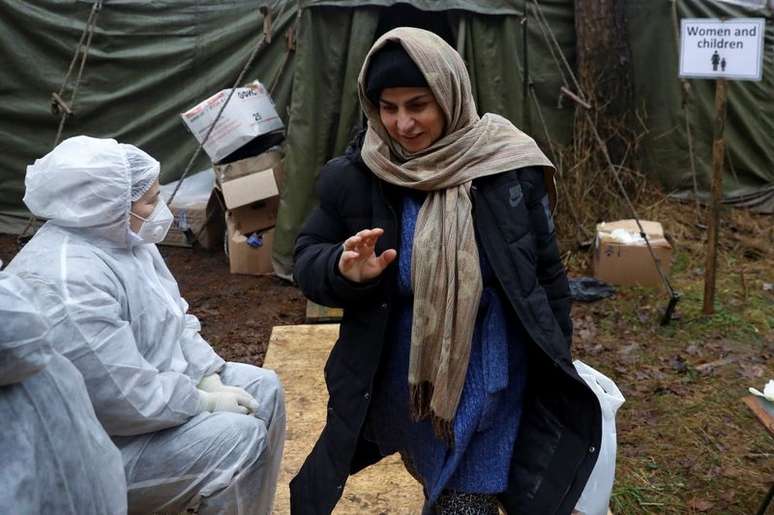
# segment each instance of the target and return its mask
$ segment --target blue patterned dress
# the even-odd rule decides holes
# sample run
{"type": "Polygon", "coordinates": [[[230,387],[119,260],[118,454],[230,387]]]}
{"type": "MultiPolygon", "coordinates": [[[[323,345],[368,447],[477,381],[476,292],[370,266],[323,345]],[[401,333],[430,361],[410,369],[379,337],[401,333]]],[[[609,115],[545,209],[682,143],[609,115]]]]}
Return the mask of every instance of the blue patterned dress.
{"type": "Polygon", "coordinates": [[[416,218],[423,199],[422,195],[411,192],[404,195],[401,217],[401,241],[398,255],[399,277],[396,311],[385,346],[382,369],[373,387],[373,399],[366,424],[365,436],[377,444],[384,455],[400,452],[422,481],[426,498],[426,508],[433,505],[444,489],[471,493],[494,494],[506,490],[510,463],[519,426],[527,371],[527,357],[525,334],[519,323],[508,319],[496,289],[496,279],[485,257],[483,250],[479,248],[481,268],[484,287],[474,331],[469,365],[461,398],[453,424],[454,444],[451,449],[435,436],[430,421],[412,422],[409,415],[408,369],[412,319],[413,297],[411,282],[411,259],[416,218]]]}

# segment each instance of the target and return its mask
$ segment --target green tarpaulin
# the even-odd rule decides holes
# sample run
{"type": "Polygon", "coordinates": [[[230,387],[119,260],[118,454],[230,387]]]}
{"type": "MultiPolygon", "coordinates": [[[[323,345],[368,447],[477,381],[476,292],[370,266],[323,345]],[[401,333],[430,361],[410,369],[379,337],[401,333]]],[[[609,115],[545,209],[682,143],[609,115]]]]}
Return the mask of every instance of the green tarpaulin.
{"type": "MultiPolygon", "coordinates": [[[[459,10],[474,13],[490,15],[519,15],[523,13],[522,6],[523,2],[512,0],[481,0],[477,1],[465,0],[414,0],[407,2],[419,10],[437,12],[459,10]]],[[[400,3],[395,0],[369,0],[365,1],[357,0],[301,0],[302,7],[332,6],[336,7],[355,8],[366,6],[375,6],[388,7],[400,3]]]]}
{"type": "MultiPolygon", "coordinates": [[[[646,117],[649,132],[644,145],[646,170],[661,181],[670,190],[693,190],[686,117],[690,123],[700,191],[708,190],[712,164],[713,121],[715,116],[714,95],[714,80],[686,80],[690,93],[684,97],[681,83],[677,78],[679,66],[679,37],[675,32],[681,18],[726,18],[761,17],[764,13],[725,3],[706,1],[655,2],[647,0],[628,0],[626,12],[631,34],[630,45],[633,53],[635,94],[646,117]]],[[[759,82],[745,81],[729,82],[725,134],[727,149],[727,173],[724,179],[724,188],[727,195],[741,197],[768,189],[774,184],[774,147],[771,143],[774,132],[774,54],[774,28],[767,22],[764,43],[764,65],[763,80],[759,82]]]]}
{"type": "MultiPolygon", "coordinates": [[[[362,63],[371,44],[386,27],[379,24],[385,13],[382,8],[366,5],[354,9],[327,6],[334,3],[348,5],[354,2],[330,2],[309,2],[327,5],[305,9],[302,16],[289,126],[286,163],[287,181],[279,216],[274,244],[275,268],[286,272],[292,269],[292,249],[296,235],[306,215],[316,202],[314,188],[318,170],[321,164],[343,151],[361,122],[356,92],[356,80],[362,63]]],[[[480,14],[469,11],[450,11],[446,20],[453,38],[452,44],[460,42],[462,52],[468,64],[480,112],[494,111],[504,115],[519,125],[524,118],[521,60],[522,35],[521,16],[480,14]]],[[[559,77],[536,25],[529,26],[530,74],[538,90],[558,93],[559,77]]],[[[542,1],[547,15],[558,33],[565,52],[574,58],[572,6],[565,1],[542,1]]],[[[572,117],[571,107],[557,108],[555,95],[543,94],[542,109],[551,129],[552,137],[565,142],[569,141],[572,117]]],[[[512,12],[524,12],[524,2],[510,2],[512,12]]],[[[476,9],[481,10],[483,4],[495,4],[501,10],[505,2],[480,2],[476,9]]],[[[469,4],[473,2],[452,2],[456,5],[469,4]]]]}
{"type": "MultiPolygon", "coordinates": [[[[205,3],[195,0],[105,0],[98,18],[72,117],[65,126],[64,137],[82,133],[115,139],[140,146],[162,161],[162,183],[178,178],[198,145],[180,121],[179,113],[221,89],[232,85],[263,32],[262,5],[272,12],[272,41],[258,55],[245,77],[271,86],[277,109],[287,125],[286,179],[275,240],[275,258],[280,272],[290,272],[293,242],[303,220],[315,203],[314,184],[320,165],[342,151],[361,122],[354,83],[366,52],[379,33],[399,22],[439,27],[467,61],[480,111],[500,112],[534,136],[550,154],[541,115],[545,120],[551,139],[562,144],[570,143],[575,112],[570,102],[558,103],[562,78],[534,14],[534,0],[438,1],[422,0],[409,3],[432,14],[406,17],[405,4],[389,0],[317,0],[283,1],[234,0],[205,3]],[[541,108],[524,99],[523,15],[527,14],[528,71],[541,108]]],[[[25,166],[51,149],[59,120],[50,113],[50,94],[59,90],[91,9],[92,1],[38,0],[27,2],[0,0],[0,133],[0,232],[19,232],[28,216],[21,201],[25,166]]],[[[691,94],[685,98],[677,72],[679,45],[673,27],[681,17],[751,17],[771,14],[707,0],[679,0],[675,2],[625,0],[636,98],[648,129],[643,148],[644,170],[678,193],[693,190],[685,116],[691,124],[699,187],[705,192],[711,167],[711,130],[714,113],[712,80],[690,80],[691,94]]],[[[774,57],[772,53],[774,29],[767,25],[763,82],[732,82],[729,93],[727,134],[729,163],[725,186],[727,197],[760,202],[768,191],[774,197],[774,148],[768,143],[774,128],[774,57]]],[[[542,0],[538,3],[570,64],[575,60],[574,2],[567,0],[542,0]]],[[[204,153],[194,167],[195,171],[209,166],[204,153]]]]}
{"type": "MultiPolygon", "coordinates": [[[[219,90],[232,85],[262,33],[262,17],[257,7],[268,2],[238,0],[203,3],[197,0],[153,1],[108,1],[98,15],[90,50],[73,108],[75,114],[65,125],[64,137],[83,133],[100,137],[110,137],[140,146],[162,162],[162,182],[169,182],[179,177],[198,144],[184,126],[179,114],[219,90]]],[[[2,0],[0,6],[0,123],[0,215],[27,216],[22,201],[25,166],[52,149],[59,121],[50,111],[50,95],[59,90],[91,10],[92,2],[41,0],[26,2],[2,0]]],[[[292,77],[292,62],[280,73],[287,46],[282,36],[295,19],[296,10],[292,2],[276,1],[270,4],[274,13],[274,30],[278,36],[266,47],[246,76],[267,81],[280,74],[273,96],[282,113],[289,102],[292,77]]],[[[19,229],[19,221],[7,217],[0,224],[0,230],[13,231],[19,229]]],[[[209,167],[203,152],[194,169],[209,167]]],[[[69,99],[70,89],[66,89],[63,98],[69,99]]]]}

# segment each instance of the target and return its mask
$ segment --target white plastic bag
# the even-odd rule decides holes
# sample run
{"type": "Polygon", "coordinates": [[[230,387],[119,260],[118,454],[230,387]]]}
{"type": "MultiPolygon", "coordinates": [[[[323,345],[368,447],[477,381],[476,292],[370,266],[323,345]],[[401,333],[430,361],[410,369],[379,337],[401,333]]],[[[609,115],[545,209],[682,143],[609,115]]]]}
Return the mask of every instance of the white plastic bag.
{"type": "Polygon", "coordinates": [[[606,515],[615,475],[616,451],[617,446],[616,437],[615,416],[618,409],[625,401],[624,397],[613,381],[593,368],[576,359],[573,364],[581,378],[585,381],[598,397],[602,416],[602,438],[597,460],[587,483],[575,507],[575,511],[584,515],[606,515]]]}

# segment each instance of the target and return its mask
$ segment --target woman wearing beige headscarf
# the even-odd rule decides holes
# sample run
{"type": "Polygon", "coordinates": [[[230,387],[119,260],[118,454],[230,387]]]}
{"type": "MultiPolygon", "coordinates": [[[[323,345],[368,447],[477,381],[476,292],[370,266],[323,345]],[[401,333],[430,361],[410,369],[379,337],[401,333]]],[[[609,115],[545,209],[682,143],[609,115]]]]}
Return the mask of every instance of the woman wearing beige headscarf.
{"type": "Polygon", "coordinates": [[[385,34],[372,47],[359,76],[359,97],[369,125],[344,156],[330,161],[319,174],[320,205],[310,216],[296,243],[296,278],[307,296],[318,303],[345,308],[339,338],[325,369],[330,398],[326,428],[291,486],[292,513],[329,513],[341,495],[346,476],[399,451],[408,470],[423,485],[426,513],[496,514],[500,506],[508,513],[570,513],[596,460],[601,424],[597,399],[575,372],[570,355],[571,330],[569,289],[555,240],[550,208],[554,198],[553,167],[532,139],[498,114],[477,115],[466,68],[460,56],[439,37],[421,29],[399,28],[385,34]]]}

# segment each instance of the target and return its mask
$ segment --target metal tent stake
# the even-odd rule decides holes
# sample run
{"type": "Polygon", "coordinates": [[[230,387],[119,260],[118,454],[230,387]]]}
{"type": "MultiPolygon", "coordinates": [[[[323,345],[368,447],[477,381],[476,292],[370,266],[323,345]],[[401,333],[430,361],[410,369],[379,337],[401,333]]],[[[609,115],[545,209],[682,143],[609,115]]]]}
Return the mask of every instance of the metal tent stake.
{"type": "Polygon", "coordinates": [[[709,315],[714,313],[714,305],[718,238],[720,219],[720,209],[722,198],[722,179],[725,151],[724,130],[726,118],[727,81],[721,78],[716,80],[715,99],[715,114],[713,148],[713,173],[711,187],[711,196],[710,214],[708,225],[707,254],[704,279],[705,281],[704,288],[703,313],[709,315]]]}

